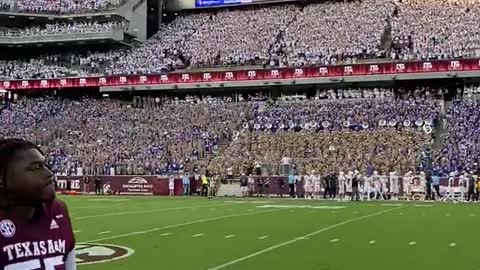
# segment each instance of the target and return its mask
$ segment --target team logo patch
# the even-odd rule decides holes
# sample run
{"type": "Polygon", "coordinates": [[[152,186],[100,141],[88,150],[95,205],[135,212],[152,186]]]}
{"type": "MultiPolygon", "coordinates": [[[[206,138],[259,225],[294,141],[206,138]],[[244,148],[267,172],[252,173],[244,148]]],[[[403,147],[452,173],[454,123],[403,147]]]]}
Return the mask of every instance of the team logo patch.
{"type": "Polygon", "coordinates": [[[81,265],[102,263],[116,260],[128,257],[134,254],[134,250],[126,247],[108,244],[103,244],[85,243],[83,244],[77,244],[75,248],[76,252],[76,256],[77,264],[81,265]]]}
{"type": "Polygon", "coordinates": [[[16,228],[14,224],[11,220],[2,220],[0,223],[0,233],[5,237],[9,238],[14,236],[16,231],[16,228]]]}

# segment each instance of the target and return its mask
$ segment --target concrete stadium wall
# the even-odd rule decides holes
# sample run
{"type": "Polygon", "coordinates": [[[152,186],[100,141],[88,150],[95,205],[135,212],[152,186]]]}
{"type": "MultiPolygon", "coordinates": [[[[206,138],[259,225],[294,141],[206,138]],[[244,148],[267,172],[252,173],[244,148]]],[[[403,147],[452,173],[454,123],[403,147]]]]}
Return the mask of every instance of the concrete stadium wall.
{"type": "Polygon", "coordinates": [[[194,9],[195,7],[195,0],[170,0],[172,1],[167,1],[167,9],[170,10],[177,11],[187,9],[194,9]]]}
{"type": "Polygon", "coordinates": [[[130,0],[118,10],[118,13],[124,17],[130,22],[128,30],[125,32],[136,37],[141,41],[145,41],[147,38],[147,0],[130,0]]]}

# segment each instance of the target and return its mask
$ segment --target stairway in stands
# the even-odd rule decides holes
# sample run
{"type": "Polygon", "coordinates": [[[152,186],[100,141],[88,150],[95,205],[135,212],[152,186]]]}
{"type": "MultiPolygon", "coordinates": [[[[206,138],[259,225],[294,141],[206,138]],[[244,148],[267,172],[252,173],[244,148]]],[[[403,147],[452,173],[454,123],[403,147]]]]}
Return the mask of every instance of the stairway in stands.
{"type": "Polygon", "coordinates": [[[441,111],[440,112],[438,119],[438,123],[435,129],[434,140],[432,146],[432,150],[435,152],[441,150],[446,131],[446,113],[452,104],[452,102],[450,101],[440,101],[443,102],[441,111]]]}

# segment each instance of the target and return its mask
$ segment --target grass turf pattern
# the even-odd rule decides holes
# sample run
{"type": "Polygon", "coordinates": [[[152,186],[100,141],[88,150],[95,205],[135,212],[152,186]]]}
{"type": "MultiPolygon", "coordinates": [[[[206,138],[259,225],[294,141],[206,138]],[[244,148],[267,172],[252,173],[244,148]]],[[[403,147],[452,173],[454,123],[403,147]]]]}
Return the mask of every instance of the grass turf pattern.
{"type": "Polygon", "coordinates": [[[61,197],[67,202],[73,222],[77,243],[102,243],[123,246],[134,250],[134,255],[119,260],[89,265],[81,265],[79,269],[92,270],[168,269],[187,270],[240,270],[273,269],[280,270],[295,269],[336,270],[359,269],[437,269],[480,269],[480,261],[476,259],[477,252],[477,227],[480,220],[480,207],[476,204],[468,204],[401,202],[376,202],[342,203],[329,201],[281,200],[273,199],[263,200],[218,198],[210,200],[200,198],[130,197],[61,197]],[[345,208],[333,208],[340,205],[345,208]]]}

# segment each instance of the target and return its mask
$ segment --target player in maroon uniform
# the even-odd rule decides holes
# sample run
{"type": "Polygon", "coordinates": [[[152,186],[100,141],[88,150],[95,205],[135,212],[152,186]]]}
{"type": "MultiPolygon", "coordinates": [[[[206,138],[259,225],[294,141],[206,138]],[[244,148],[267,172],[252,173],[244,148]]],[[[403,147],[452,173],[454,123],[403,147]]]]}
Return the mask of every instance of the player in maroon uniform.
{"type": "Polygon", "coordinates": [[[7,270],[76,270],[75,253],[75,242],[70,219],[65,203],[55,199],[55,192],[52,184],[53,174],[46,165],[44,156],[39,148],[31,142],[17,139],[0,140],[0,269],[7,270]]]}

